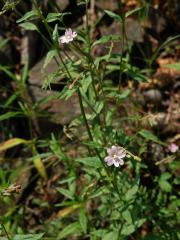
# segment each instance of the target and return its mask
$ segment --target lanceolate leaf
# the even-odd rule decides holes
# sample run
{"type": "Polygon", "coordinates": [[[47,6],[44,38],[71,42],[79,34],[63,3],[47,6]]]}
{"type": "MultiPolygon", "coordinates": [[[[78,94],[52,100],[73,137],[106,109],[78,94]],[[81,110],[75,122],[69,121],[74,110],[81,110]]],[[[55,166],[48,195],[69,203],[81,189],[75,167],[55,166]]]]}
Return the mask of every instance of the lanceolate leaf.
{"type": "Polygon", "coordinates": [[[47,173],[43,162],[37,151],[35,146],[33,144],[32,148],[33,156],[34,154],[33,161],[34,165],[41,177],[45,179],[46,181],[47,179],[47,173]]]}
{"type": "Polygon", "coordinates": [[[25,22],[27,23],[21,23],[19,26],[23,27],[25,30],[38,31],[38,29],[36,25],[30,22],[25,22]]]}
{"type": "Polygon", "coordinates": [[[28,143],[29,142],[25,140],[20,138],[13,138],[11,139],[10,139],[6,141],[1,144],[0,145],[0,152],[4,151],[16,146],[24,143],[28,143]]]}
{"type": "Polygon", "coordinates": [[[17,112],[10,111],[12,112],[8,112],[4,114],[0,115],[0,121],[3,121],[14,117],[21,116],[22,116],[22,112],[17,111],[17,112]]]}
{"type": "Polygon", "coordinates": [[[83,164],[83,165],[92,167],[99,168],[103,166],[99,158],[97,157],[86,157],[82,158],[78,158],[74,160],[76,161],[83,164]]]}
{"type": "Polygon", "coordinates": [[[31,20],[38,17],[37,11],[36,10],[32,10],[32,11],[27,12],[24,16],[16,21],[18,23],[22,23],[23,21],[30,20],[31,18],[31,20]]]}
{"type": "MultiPolygon", "coordinates": [[[[57,240],[64,239],[70,235],[77,233],[75,234],[77,234],[81,232],[81,227],[79,223],[78,222],[74,222],[76,223],[73,223],[64,228],[59,234],[57,238],[57,240]]],[[[70,237],[69,239],[71,239],[70,237]]]]}
{"type": "Polygon", "coordinates": [[[50,63],[52,59],[56,56],[57,52],[56,50],[51,50],[47,53],[44,63],[43,68],[47,68],[45,67],[50,63]]]}
{"type": "Polygon", "coordinates": [[[47,22],[51,22],[58,21],[56,20],[62,21],[64,16],[67,15],[72,14],[69,12],[65,12],[67,13],[49,13],[46,18],[47,22]]]}
{"type": "Polygon", "coordinates": [[[40,233],[38,234],[19,234],[14,236],[12,240],[40,240],[44,238],[42,238],[44,234],[45,233],[40,233]]]}
{"type": "Polygon", "coordinates": [[[105,13],[111,17],[112,18],[119,21],[120,22],[124,21],[123,20],[122,17],[115,13],[111,11],[107,10],[105,10],[105,13]]]}
{"type": "Polygon", "coordinates": [[[84,233],[86,234],[87,230],[87,217],[84,209],[82,208],[80,209],[79,220],[80,224],[84,233]]]}
{"type": "Polygon", "coordinates": [[[42,177],[46,180],[47,180],[47,175],[45,167],[43,161],[42,163],[42,158],[41,160],[40,156],[36,155],[38,156],[35,156],[33,160],[34,164],[34,165],[36,168],[38,172],[41,176],[42,177]]]}
{"type": "Polygon", "coordinates": [[[143,9],[144,8],[140,7],[129,11],[125,13],[125,16],[126,18],[134,14],[135,13],[136,13],[143,9]]]}
{"type": "Polygon", "coordinates": [[[159,140],[157,136],[156,136],[152,133],[149,131],[145,129],[141,129],[143,130],[139,131],[139,135],[140,135],[147,140],[159,143],[159,144],[166,145],[161,141],[159,140]]]}

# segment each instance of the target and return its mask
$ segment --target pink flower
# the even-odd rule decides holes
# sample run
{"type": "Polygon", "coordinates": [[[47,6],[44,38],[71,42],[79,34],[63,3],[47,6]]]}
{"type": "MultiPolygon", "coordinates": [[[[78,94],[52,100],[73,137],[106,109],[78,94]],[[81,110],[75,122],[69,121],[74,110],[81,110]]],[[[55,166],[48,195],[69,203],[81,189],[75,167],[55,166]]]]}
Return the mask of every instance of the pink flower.
{"type": "Polygon", "coordinates": [[[178,145],[174,144],[176,143],[172,143],[168,146],[168,150],[172,153],[173,153],[177,152],[179,148],[178,145]]]}
{"type": "Polygon", "coordinates": [[[112,146],[112,147],[107,149],[108,156],[105,157],[104,160],[107,164],[109,166],[115,165],[113,166],[118,167],[121,165],[124,165],[124,161],[123,159],[126,155],[126,151],[123,147],[117,146],[112,146]]]}
{"type": "Polygon", "coordinates": [[[59,41],[62,43],[68,43],[74,40],[74,39],[77,35],[77,33],[70,28],[68,28],[67,30],[66,28],[65,34],[59,38],[59,41]]]}

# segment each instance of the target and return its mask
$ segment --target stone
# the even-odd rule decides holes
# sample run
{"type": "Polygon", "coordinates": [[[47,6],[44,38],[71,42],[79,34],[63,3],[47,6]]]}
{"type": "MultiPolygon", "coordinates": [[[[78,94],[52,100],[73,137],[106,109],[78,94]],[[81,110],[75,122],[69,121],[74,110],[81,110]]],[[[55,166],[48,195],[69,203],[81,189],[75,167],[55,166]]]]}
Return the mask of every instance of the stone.
{"type": "Polygon", "coordinates": [[[155,103],[160,103],[162,99],[162,95],[160,91],[156,89],[152,89],[148,90],[145,92],[143,94],[144,97],[146,102],[155,103]]]}
{"type": "Polygon", "coordinates": [[[108,35],[116,35],[121,37],[121,39],[120,40],[113,43],[113,53],[121,53],[127,49],[127,44],[129,44],[133,42],[137,42],[140,43],[144,41],[144,31],[140,24],[137,20],[129,18],[125,21],[126,36],[128,41],[129,42],[125,42],[124,46],[123,43],[122,37],[123,33],[123,27],[121,23],[114,21],[113,22],[109,27],[105,26],[103,26],[100,28],[101,36],[108,35]]]}
{"type": "Polygon", "coordinates": [[[103,10],[104,12],[104,10],[108,10],[113,11],[118,9],[118,1],[116,0],[106,1],[102,0],[98,0],[96,1],[95,2],[95,6],[103,10]]]}
{"type": "Polygon", "coordinates": [[[21,45],[21,49],[20,53],[21,57],[21,64],[24,65],[28,61],[29,66],[32,67],[35,63],[37,59],[38,55],[38,50],[37,52],[38,44],[38,34],[34,31],[22,31],[21,45]]]}
{"type": "MultiPolygon", "coordinates": [[[[42,101],[39,106],[41,111],[47,111],[45,112],[49,115],[48,119],[47,117],[43,119],[43,125],[47,125],[46,124],[49,120],[51,123],[64,125],[69,123],[76,117],[81,114],[79,103],[77,95],[74,95],[67,100],[61,99],[56,99],[54,98],[45,102],[44,100],[48,98],[54,97],[54,96],[59,94],[59,92],[54,90],[43,90],[42,88],[42,84],[44,80],[48,73],[49,74],[57,70],[57,65],[55,61],[51,61],[51,63],[47,66],[45,70],[42,71],[43,66],[44,62],[44,59],[43,59],[33,67],[30,72],[29,83],[29,84],[28,88],[34,102],[40,102],[42,101]]],[[[57,83],[58,81],[60,79],[57,79],[57,83]]]]}
{"type": "Polygon", "coordinates": [[[63,11],[67,8],[69,4],[69,0],[56,0],[57,7],[58,6],[61,10],[62,11],[63,11]]]}
{"type": "MultiPolygon", "coordinates": [[[[5,45],[0,48],[0,64],[3,65],[8,65],[13,64],[12,57],[12,50],[10,44],[7,42],[5,45]]],[[[6,40],[0,35],[0,43],[2,43],[2,41],[6,40]]]]}

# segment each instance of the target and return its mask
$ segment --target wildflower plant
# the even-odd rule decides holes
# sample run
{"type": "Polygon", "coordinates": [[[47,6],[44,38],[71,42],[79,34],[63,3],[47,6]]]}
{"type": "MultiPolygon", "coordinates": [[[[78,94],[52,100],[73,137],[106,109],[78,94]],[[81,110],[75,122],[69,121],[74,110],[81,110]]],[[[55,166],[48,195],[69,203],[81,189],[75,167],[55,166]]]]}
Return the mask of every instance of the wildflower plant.
{"type": "MultiPolygon", "coordinates": [[[[78,239],[101,239],[106,240],[111,239],[115,240],[126,239],[137,231],[149,220],[146,212],[149,201],[145,187],[141,186],[141,173],[146,167],[141,159],[145,149],[143,139],[152,140],[154,136],[143,130],[131,135],[122,127],[118,113],[119,109],[131,93],[131,89],[124,89],[121,83],[123,72],[131,77],[134,82],[146,82],[146,76],[136,67],[129,62],[130,52],[130,45],[125,55],[112,53],[113,43],[121,38],[126,41],[126,34],[119,36],[111,35],[103,36],[99,39],[94,39],[90,30],[96,26],[89,25],[88,0],[80,2],[84,5],[86,15],[84,27],[75,27],[71,28],[64,26],[63,17],[70,13],[49,13],[45,15],[39,5],[39,1],[32,0],[34,9],[16,22],[26,30],[37,31],[42,38],[48,50],[44,63],[43,69],[54,59],[57,64],[58,69],[44,79],[43,89],[51,91],[51,87],[58,77],[65,79],[67,85],[53,98],[66,100],[77,96],[81,114],[66,126],[64,126],[63,138],[65,138],[66,144],[52,133],[51,138],[45,142],[36,139],[29,142],[22,142],[35,154],[30,158],[42,179],[50,185],[44,163],[37,149],[48,149],[47,165],[55,169],[58,177],[58,165],[62,172],[55,186],[55,191],[59,194],[61,201],[55,204],[55,219],[46,221],[41,229],[43,233],[32,234],[32,239],[43,239],[43,235],[49,239],[71,239],[71,236],[76,235],[78,239]],[[109,44],[108,52],[103,55],[94,54],[102,44],[109,44]],[[76,142],[81,147],[74,158],[70,153],[76,142]],[[34,19],[38,19],[47,31],[46,35],[41,32],[41,28],[35,24],[34,19]],[[113,85],[111,76],[117,72],[118,86],[113,85]],[[51,157],[56,161],[48,162],[51,157]]],[[[126,18],[132,14],[140,12],[141,7],[120,16],[110,11],[104,12],[114,20],[121,22],[124,26],[126,18]]],[[[11,184],[12,191],[20,191],[15,188],[11,184]]],[[[178,150],[174,148],[169,151],[174,152],[178,150]]],[[[6,188],[4,194],[9,194],[6,188]]],[[[48,205],[48,210],[52,207],[48,205]]],[[[163,180],[162,176],[161,185],[163,180]]]]}
{"type": "MultiPolygon", "coordinates": [[[[80,228],[84,235],[88,233],[92,236],[98,234],[98,228],[90,227],[90,220],[87,213],[87,203],[90,199],[94,199],[98,195],[103,203],[102,206],[101,217],[114,218],[115,224],[109,224],[108,229],[102,229],[102,239],[112,235],[112,239],[119,239],[123,236],[127,236],[133,232],[144,223],[145,219],[140,217],[136,219],[135,223],[132,222],[131,211],[128,206],[134,202],[139,188],[139,158],[132,153],[128,154],[128,158],[125,160],[128,150],[128,145],[123,141],[115,137],[114,133],[119,130],[113,130],[106,134],[112,117],[108,119],[108,102],[109,94],[113,94],[112,90],[108,91],[108,84],[103,77],[112,61],[114,62],[114,66],[119,66],[123,60],[118,56],[111,55],[111,49],[106,56],[94,58],[92,51],[102,41],[93,42],[90,33],[88,22],[88,12],[86,16],[85,28],[80,30],[76,29],[66,28],[64,35],[59,36],[57,24],[54,29],[49,28],[47,19],[45,19],[40,12],[38,15],[45,25],[50,35],[51,47],[45,60],[46,65],[50,62],[52,58],[56,58],[59,68],[55,74],[49,77],[44,81],[50,86],[53,82],[55,77],[60,75],[68,79],[67,84],[58,96],[61,98],[67,99],[77,94],[81,111],[81,115],[79,119],[84,128],[83,132],[79,138],[79,143],[87,147],[86,156],[82,156],[75,159],[68,160],[67,164],[74,166],[84,167],[84,173],[87,178],[87,183],[78,190],[82,193],[77,197],[76,192],[78,188],[75,183],[74,188],[70,184],[68,190],[58,186],[59,193],[67,197],[67,201],[63,204],[73,204],[74,201],[78,201],[79,215],[79,219],[75,222],[65,227],[58,235],[60,238],[68,234],[66,229],[71,229],[75,226],[74,233],[80,228]],[[136,173],[136,179],[129,179],[121,167],[124,164],[128,166],[129,170],[134,166],[136,173]],[[111,206],[106,213],[104,211],[108,202],[110,197],[111,199],[111,206]],[[64,44],[66,44],[68,51],[64,48],[64,44]],[[109,167],[114,165],[115,169],[109,167]],[[113,145],[114,141],[117,145],[113,145]],[[106,157],[106,149],[108,154],[106,157]],[[116,211],[116,216],[113,216],[116,211]]],[[[87,13],[88,11],[88,2],[84,2],[87,13]]],[[[115,97],[119,95],[117,88],[114,93],[115,97]]],[[[35,6],[38,13],[37,1],[35,6]]],[[[108,36],[104,41],[108,41],[108,36]]],[[[78,128],[78,124],[74,124],[78,128]]],[[[75,118],[74,122],[78,121],[75,118]]],[[[134,209],[137,203],[132,208],[134,209]]]]}

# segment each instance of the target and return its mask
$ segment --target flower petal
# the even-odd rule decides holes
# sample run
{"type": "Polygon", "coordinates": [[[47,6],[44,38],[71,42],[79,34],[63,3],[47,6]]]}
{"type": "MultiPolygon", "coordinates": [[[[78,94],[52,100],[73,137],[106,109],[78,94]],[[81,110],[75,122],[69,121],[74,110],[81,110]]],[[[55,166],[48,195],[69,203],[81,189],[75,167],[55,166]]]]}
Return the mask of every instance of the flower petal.
{"type": "Polygon", "coordinates": [[[76,31],[75,33],[74,31],[72,35],[73,37],[74,39],[77,35],[76,31]]]}
{"type": "Polygon", "coordinates": [[[69,28],[67,30],[66,28],[65,35],[72,35],[72,30],[73,29],[69,28]]]}
{"type": "Polygon", "coordinates": [[[65,36],[61,36],[63,37],[60,37],[60,42],[63,43],[67,43],[68,42],[65,36]]]}
{"type": "Polygon", "coordinates": [[[122,153],[126,152],[124,148],[122,147],[118,147],[117,150],[118,155],[122,153]]]}
{"type": "Polygon", "coordinates": [[[104,161],[107,162],[111,160],[113,158],[109,156],[108,156],[104,158],[104,161]]]}
{"type": "Polygon", "coordinates": [[[108,166],[112,166],[114,164],[114,160],[111,158],[107,163],[108,166]]]}
{"type": "Polygon", "coordinates": [[[124,165],[124,160],[123,159],[119,159],[119,163],[120,165],[124,165]]]}
{"type": "Polygon", "coordinates": [[[114,165],[115,167],[119,167],[119,162],[118,161],[114,161],[114,165]]]}
{"type": "Polygon", "coordinates": [[[118,158],[122,158],[121,159],[125,157],[126,155],[126,153],[124,152],[120,154],[118,154],[118,158]]]}
{"type": "Polygon", "coordinates": [[[107,153],[111,156],[115,155],[117,150],[117,147],[113,145],[112,147],[107,149],[107,153]]]}

